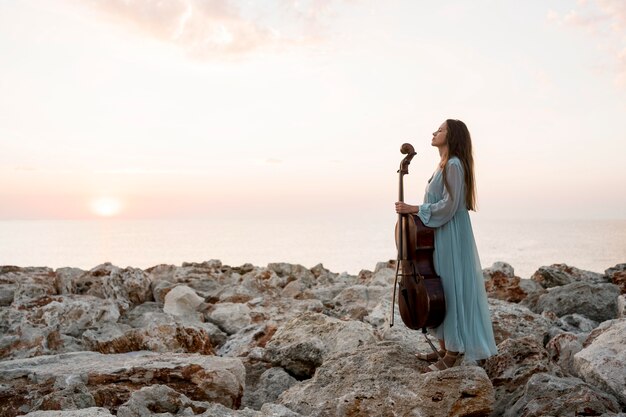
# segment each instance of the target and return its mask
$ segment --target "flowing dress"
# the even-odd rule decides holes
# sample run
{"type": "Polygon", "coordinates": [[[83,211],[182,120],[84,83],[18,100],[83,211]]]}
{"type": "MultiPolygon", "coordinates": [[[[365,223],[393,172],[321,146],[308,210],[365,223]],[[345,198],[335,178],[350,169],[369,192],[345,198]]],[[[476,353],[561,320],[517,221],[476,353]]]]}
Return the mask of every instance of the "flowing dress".
{"type": "Polygon", "coordinates": [[[431,333],[439,339],[445,339],[446,350],[464,352],[466,360],[476,360],[485,359],[497,353],[482,271],[468,211],[465,204],[465,194],[464,171],[461,161],[455,156],[447,161],[447,180],[450,187],[450,194],[444,186],[442,169],[438,168],[428,182],[423,204],[419,208],[418,215],[425,225],[435,228],[435,248],[433,256],[435,270],[441,279],[445,297],[446,313],[443,323],[436,328],[431,329],[431,333]]]}

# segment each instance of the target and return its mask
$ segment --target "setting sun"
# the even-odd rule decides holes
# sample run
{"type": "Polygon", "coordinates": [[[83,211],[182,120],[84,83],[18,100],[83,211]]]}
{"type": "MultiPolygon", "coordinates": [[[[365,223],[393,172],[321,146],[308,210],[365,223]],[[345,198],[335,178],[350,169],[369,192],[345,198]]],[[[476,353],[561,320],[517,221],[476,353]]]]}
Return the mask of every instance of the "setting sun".
{"type": "Polygon", "coordinates": [[[103,217],[111,217],[117,215],[121,210],[121,203],[118,199],[106,197],[102,197],[104,198],[99,198],[92,201],[91,206],[92,211],[96,214],[103,217]]]}

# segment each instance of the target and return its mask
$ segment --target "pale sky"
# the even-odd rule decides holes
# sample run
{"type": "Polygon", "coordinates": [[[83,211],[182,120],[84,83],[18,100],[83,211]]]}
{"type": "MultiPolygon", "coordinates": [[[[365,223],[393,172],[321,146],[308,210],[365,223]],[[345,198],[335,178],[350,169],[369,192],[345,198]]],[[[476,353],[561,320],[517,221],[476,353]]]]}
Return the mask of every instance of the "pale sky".
{"type": "Polygon", "coordinates": [[[0,0],[0,219],[88,219],[111,213],[120,218],[197,218],[236,214],[321,214],[393,212],[401,143],[409,141],[418,152],[405,179],[405,201],[420,204],[425,186],[440,157],[430,145],[431,134],[447,117],[465,120],[472,134],[477,172],[479,210],[485,216],[507,218],[626,218],[626,2],[621,0],[477,1],[274,0],[260,1],[199,0],[0,0]]]}

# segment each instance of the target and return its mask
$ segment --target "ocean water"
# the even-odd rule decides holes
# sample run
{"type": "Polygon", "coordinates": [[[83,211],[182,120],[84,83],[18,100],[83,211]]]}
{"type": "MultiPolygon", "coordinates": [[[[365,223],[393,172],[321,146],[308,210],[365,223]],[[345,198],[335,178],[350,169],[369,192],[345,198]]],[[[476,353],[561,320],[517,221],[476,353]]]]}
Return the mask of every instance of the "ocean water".
{"type": "MultiPolygon", "coordinates": [[[[0,265],[65,267],[69,266],[90,269],[104,262],[110,262],[121,267],[131,266],[145,268],[159,264],[174,264],[219,259],[225,264],[234,266],[248,263],[263,266],[271,262],[299,263],[309,268],[320,263],[332,271],[356,274],[363,269],[373,270],[377,262],[396,258],[396,252],[393,234],[396,217],[372,218],[357,215],[345,218],[301,218],[262,220],[251,217],[205,220],[40,220],[0,221],[0,265]]],[[[483,269],[498,261],[510,262],[518,276],[527,278],[542,265],[565,263],[582,269],[600,272],[618,263],[626,263],[626,220],[491,220],[480,217],[471,219],[483,269]]]]}

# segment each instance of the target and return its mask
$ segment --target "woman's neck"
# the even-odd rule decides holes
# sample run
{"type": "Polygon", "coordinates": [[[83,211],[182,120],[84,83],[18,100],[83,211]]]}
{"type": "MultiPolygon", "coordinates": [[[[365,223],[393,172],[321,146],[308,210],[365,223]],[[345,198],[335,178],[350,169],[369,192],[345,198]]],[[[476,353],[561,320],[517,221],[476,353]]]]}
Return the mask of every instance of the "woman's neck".
{"type": "Polygon", "coordinates": [[[438,147],[438,148],[441,160],[441,162],[445,161],[448,157],[448,146],[446,145],[438,147]]]}

